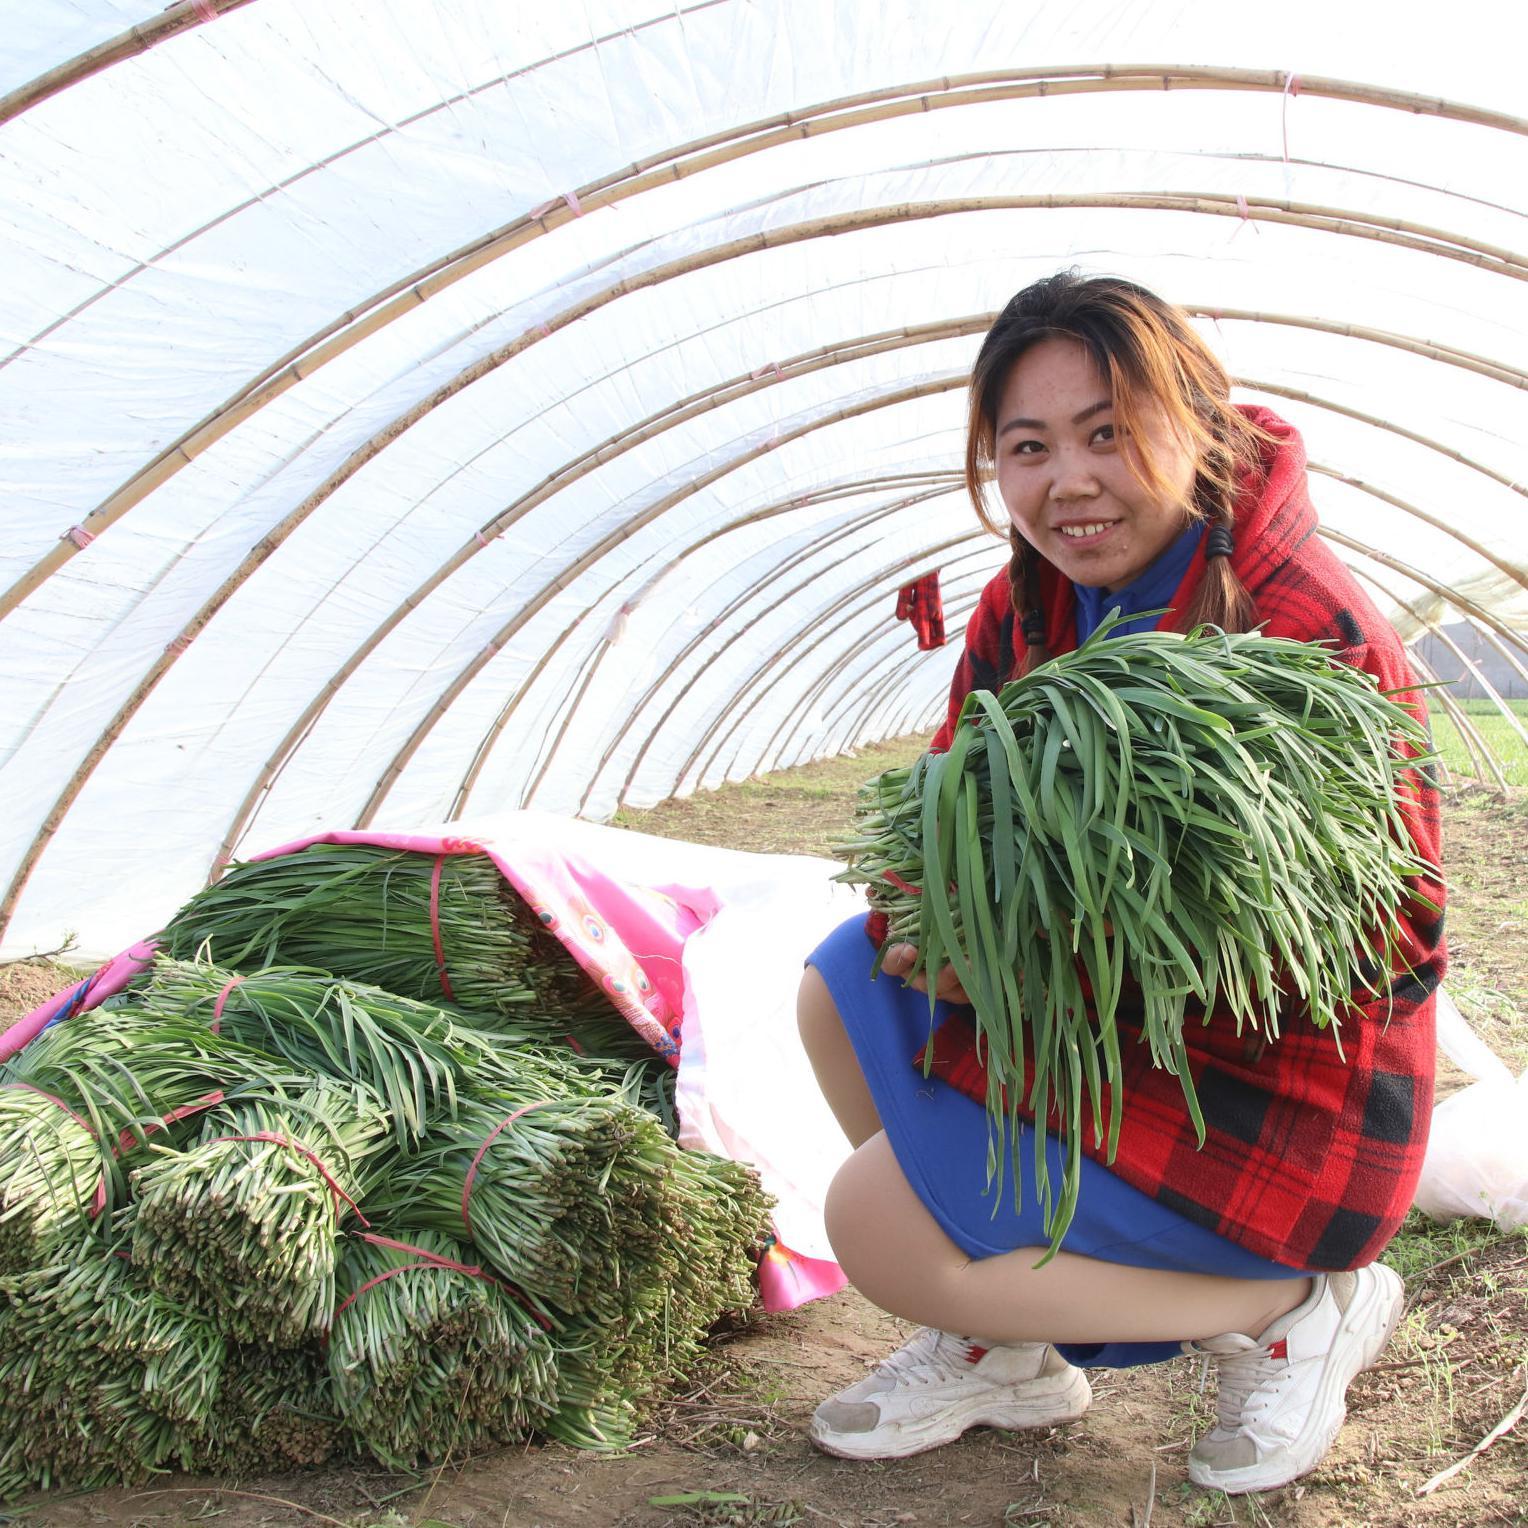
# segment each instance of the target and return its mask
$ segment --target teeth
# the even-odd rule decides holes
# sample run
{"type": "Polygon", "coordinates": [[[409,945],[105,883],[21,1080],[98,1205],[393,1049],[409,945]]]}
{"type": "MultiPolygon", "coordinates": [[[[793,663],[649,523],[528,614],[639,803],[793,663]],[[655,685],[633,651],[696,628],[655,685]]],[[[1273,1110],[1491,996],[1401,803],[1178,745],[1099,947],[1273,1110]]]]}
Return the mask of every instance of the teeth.
{"type": "Polygon", "coordinates": [[[1060,528],[1062,535],[1078,538],[1094,535],[1108,528],[1108,522],[1101,522],[1083,526],[1068,526],[1060,528]]]}

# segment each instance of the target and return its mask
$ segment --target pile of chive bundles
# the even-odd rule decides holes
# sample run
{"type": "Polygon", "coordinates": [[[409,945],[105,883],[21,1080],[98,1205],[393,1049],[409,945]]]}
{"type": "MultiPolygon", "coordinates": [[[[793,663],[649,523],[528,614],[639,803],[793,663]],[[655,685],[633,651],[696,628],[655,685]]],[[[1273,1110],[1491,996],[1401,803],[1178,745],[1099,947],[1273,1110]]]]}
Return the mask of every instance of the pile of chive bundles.
{"type": "Polygon", "coordinates": [[[698,1361],[703,1336],[724,1314],[749,1307],[770,1205],[750,1168],[676,1146],[671,1067],[646,1048],[481,854],[432,857],[367,846],[316,845],[290,857],[238,866],[184,907],[163,934],[156,962],[125,994],[48,1029],[0,1068],[0,1501],[40,1488],[138,1482],[168,1468],[238,1475],[363,1455],[405,1469],[539,1434],[590,1449],[624,1447],[642,1416],[698,1361]]]}
{"type": "Polygon", "coordinates": [[[888,921],[888,942],[917,945],[919,972],[951,968],[970,1000],[987,1078],[989,1188],[999,1186],[1027,1116],[1047,1122],[1064,1144],[1063,1183],[1051,1183],[1044,1152],[1033,1153],[1034,1181],[1054,1253],[1075,1211],[1085,1131],[1113,1157],[1122,1117],[1121,1043],[1147,1044],[1152,1063],[1175,1073],[1202,1142],[1204,1126],[1186,1058],[1184,1024],[1206,1022],[1252,1028],[1276,1044],[1282,1016],[1329,1029],[1340,1050],[1340,1023],[1350,1004],[1374,996],[1401,964],[1397,918],[1416,894],[1407,879],[1425,873],[1397,803],[1399,777],[1432,755],[1425,727],[1366,675],[1315,644],[1200,628],[1187,636],[1150,632],[1109,637],[1110,621],[1081,647],[992,692],[967,696],[948,751],[882,774],[861,790],[854,837],[834,850],[888,921]],[[1126,1040],[1118,1025],[1125,993],[1142,1018],[1126,1040]]]}

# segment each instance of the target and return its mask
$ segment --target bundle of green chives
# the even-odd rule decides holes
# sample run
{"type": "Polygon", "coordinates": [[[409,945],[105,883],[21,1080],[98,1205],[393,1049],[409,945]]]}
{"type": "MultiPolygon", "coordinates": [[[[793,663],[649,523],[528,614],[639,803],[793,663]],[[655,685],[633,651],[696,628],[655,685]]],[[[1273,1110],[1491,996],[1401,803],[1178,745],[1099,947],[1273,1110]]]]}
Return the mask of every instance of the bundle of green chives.
{"type": "Polygon", "coordinates": [[[356,1203],[396,1150],[388,1114],[366,1090],[327,1082],[291,1099],[249,1100],[210,1112],[199,1143],[184,1151],[151,1148],[148,1162],[131,1176],[136,1205],[131,1254],[154,1288],[215,1320],[222,1332],[239,1341],[289,1348],[326,1333],[335,1304],[336,1244],[341,1225],[356,1213],[356,1203]]]}
{"type": "Polygon", "coordinates": [[[558,1407],[541,1425],[541,1431],[561,1442],[587,1449],[618,1449],[628,1446],[637,1425],[665,1389],[685,1375],[701,1356],[704,1335],[728,1312],[746,1309],[754,1302],[754,1268],[768,1232],[771,1203],[751,1167],[669,1144],[673,1164],[664,1184],[665,1251],[658,1258],[657,1299],[614,1320],[576,1316],[559,1324],[558,1407]]]}
{"type": "Polygon", "coordinates": [[[890,939],[916,943],[921,971],[950,965],[971,1000],[987,1064],[989,1116],[1017,1144],[1021,1109],[1058,1124],[1068,1154],[1061,1193],[1053,1195],[1041,1152],[1034,1171],[1054,1251],[1074,1211],[1084,1122],[1113,1155],[1121,1119],[1119,1003],[1127,982],[1139,988],[1152,1061],[1178,1075],[1190,1115],[1204,1135],[1181,1032],[1194,1011],[1277,1037],[1281,1012],[1334,1028],[1351,1002],[1374,994],[1400,961],[1397,920],[1413,894],[1407,880],[1431,870],[1419,860],[1398,804],[1397,780],[1430,752],[1424,727],[1359,669],[1337,662],[1323,645],[1200,629],[1186,637],[1153,632],[1106,639],[1109,622],[1084,645],[1002,688],[968,695],[948,752],[871,782],[861,800],[857,838],[837,849],[851,867],[838,878],[867,885],[889,920],[890,939]]]}
{"type": "Polygon", "coordinates": [[[7,1281],[8,1299],[0,1324],[0,1500],[26,1490],[59,1485],[87,1486],[142,1480],[168,1466],[192,1467],[197,1444],[216,1411],[224,1365],[224,1343],[207,1320],[177,1307],[150,1290],[127,1261],[124,1216],[119,1214],[105,1243],[93,1247],[84,1257],[7,1281]]]}
{"type": "Polygon", "coordinates": [[[296,1068],[346,1081],[359,1080],[383,1102],[401,1128],[416,1133],[433,1111],[453,1109],[457,1085],[487,1041],[470,1050],[449,1016],[437,1007],[316,971],[274,968],[239,976],[217,966],[158,957],[137,1000],[146,1013],[196,1019],[233,1040],[284,1058],[296,1068]]]}
{"type": "Polygon", "coordinates": [[[471,1259],[462,1243],[433,1232],[405,1230],[386,1237],[350,1237],[336,1277],[339,1300],[327,1350],[332,1397],[354,1435],[379,1461],[402,1468],[521,1438],[556,1406],[556,1368],[552,1340],[522,1303],[471,1259]]]}
{"type": "Polygon", "coordinates": [[[243,1477],[257,1471],[318,1466],[354,1448],[333,1400],[325,1355],[317,1342],[295,1348],[277,1351],[260,1345],[230,1344],[220,1399],[215,1415],[197,1440],[190,1469],[243,1477]]]}
{"type": "Polygon", "coordinates": [[[38,1266],[64,1247],[77,1244],[123,1196],[122,1173],[149,1139],[173,1143],[195,1133],[201,1109],[238,1087],[270,1077],[271,1058],[209,1034],[196,1025],[119,1009],[107,1025],[83,1019],[52,1026],[0,1069],[0,1264],[0,1274],[38,1266]]]}
{"type": "Polygon", "coordinates": [[[72,1109],[41,1094],[15,1087],[0,1092],[0,1140],[6,1144],[0,1155],[0,1274],[17,1274],[42,1266],[64,1249],[82,1243],[90,1228],[90,1214],[104,1175],[102,1154],[96,1135],[72,1109]]]}
{"type": "Polygon", "coordinates": [[[430,855],[361,844],[317,844],[295,854],[236,865],[182,908],[161,935],[166,952],[187,960],[208,944],[213,961],[239,971],[274,965],[313,967],[423,1001],[450,1001],[476,1013],[513,1014],[529,1002],[556,1013],[588,993],[590,982],[484,854],[430,855]]]}
{"type": "Polygon", "coordinates": [[[437,1121],[367,1203],[382,1222],[406,1223],[472,1241],[492,1268],[540,1303],[565,1312],[592,1311],[614,1316],[641,1293],[631,1286],[636,1270],[628,1266],[631,1243],[651,1237],[656,1216],[640,1203],[645,1164],[632,1150],[666,1137],[656,1119],[615,1097],[541,1098],[507,1095],[495,1099],[463,1098],[455,1119],[437,1121]]]}

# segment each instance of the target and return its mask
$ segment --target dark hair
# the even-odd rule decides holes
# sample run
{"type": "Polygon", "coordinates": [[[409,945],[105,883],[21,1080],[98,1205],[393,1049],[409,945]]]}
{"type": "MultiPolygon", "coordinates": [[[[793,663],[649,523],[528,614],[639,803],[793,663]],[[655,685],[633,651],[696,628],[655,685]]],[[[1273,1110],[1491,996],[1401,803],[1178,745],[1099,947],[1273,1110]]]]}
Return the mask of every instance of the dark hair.
{"type": "MultiPolygon", "coordinates": [[[[982,524],[1001,535],[982,491],[995,472],[996,411],[1013,364],[1036,342],[1051,337],[1070,337],[1082,345],[1110,389],[1120,430],[1138,443],[1148,438],[1139,427],[1143,415],[1158,410],[1196,452],[1197,472],[1188,512],[1222,531],[1214,549],[1223,554],[1234,531],[1234,507],[1240,473],[1258,464],[1266,435],[1229,402],[1230,378],[1183,311],[1129,281],[1065,271],[1027,286],[1005,306],[983,341],[971,375],[965,477],[968,492],[982,524]]],[[[1229,631],[1246,631],[1257,623],[1256,607],[1225,554],[1213,557],[1183,619],[1188,626],[1207,620],[1229,631]]],[[[1016,528],[1009,527],[1012,601],[1025,642],[1023,670],[1048,656],[1039,596],[1039,558],[1016,528]]],[[[1161,495],[1170,491],[1158,464],[1142,444],[1126,458],[1130,469],[1146,491],[1161,495]]]]}

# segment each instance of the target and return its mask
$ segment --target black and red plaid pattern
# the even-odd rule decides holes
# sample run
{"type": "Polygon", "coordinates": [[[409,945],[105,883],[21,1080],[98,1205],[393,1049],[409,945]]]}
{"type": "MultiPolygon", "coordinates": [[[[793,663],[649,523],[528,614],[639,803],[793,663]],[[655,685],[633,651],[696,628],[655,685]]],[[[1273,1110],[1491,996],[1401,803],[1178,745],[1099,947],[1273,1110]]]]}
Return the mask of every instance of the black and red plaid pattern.
{"type": "MultiPolygon", "coordinates": [[[[1113,1172],[1142,1191],[1265,1258],[1300,1267],[1333,1271],[1372,1262],[1393,1235],[1411,1202],[1423,1161],[1432,1101],[1435,1050],[1433,994],[1447,967],[1442,915],[1417,905],[1402,935],[1411,969],[1394,973],[1386,995],[1353,1010],[1336,1041],[1297,1015],[1287,1016],[1279,1040],[1266,1044],[1219,1013],[1184,1030],[1190,1063],[1207,1128],[1201,1149],[1175,1076],[1153,1066],[1127,1003],[1121,1003],[1123,1118],[1113,1172]]],[[[1383,689],[1404,690],[1415,684],[1398,637],[1321,538],[1309,498],[1303,446],[1295,429],[1264,408],[1245,411],[1280,443],[1265,454],[1264,475],[1247,480],[1237,506],[1234,568],[1254,599],[1268,636],[1332,641],[1339,657],[1375,675],[1383,689]]],[[[945,721],[931,746],[946,748],[963,698],[972,688],[997,688],[1015,670],[1014,623],[1006,572],[989,583],[970,622],[945,721]]],[[[933,1073],[983,1103],[987,1082],[968,1008],[956,1008],[933,1039],[933,1073]]],[[[1403,784],[1403,808],[1420,853],[1436,865],[1440,858],[1439,800],[1434,782],[1419,771],[1403,784]]],[[[1052,654],[1076,647],[1072,585],[1049,564],[1042,564],[1040,581],[1052,654]]],[[[1181,612],[1206,568],[1201,548],[1171,602],[1181,612]]],[[[1441,881],[1429,878],[1416,889],[1441,908],[1445,896],[1441,881]]],[[[1085,1150],[1104,1161],[1102,1146],[1086,1132],[1085,1150]]],[[[1161,627],[1177,628],[1171,613],[1161,627]]]]}

